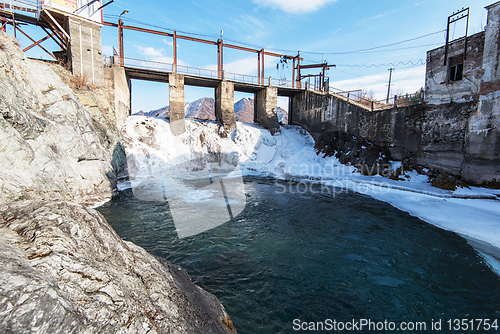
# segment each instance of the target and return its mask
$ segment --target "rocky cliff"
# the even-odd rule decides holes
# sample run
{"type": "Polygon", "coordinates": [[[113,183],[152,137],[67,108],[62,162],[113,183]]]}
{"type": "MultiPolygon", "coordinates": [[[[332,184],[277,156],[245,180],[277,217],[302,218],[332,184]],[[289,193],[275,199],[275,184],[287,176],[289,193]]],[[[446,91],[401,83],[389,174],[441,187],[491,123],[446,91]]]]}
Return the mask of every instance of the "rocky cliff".
{"type": "Polygon", "coordinates": [[[217,298],[192,283],[187,273],[181,268],[156,258],[131,242],[122,241],[98,212],[80,205],[60,201],[20,201],[0,206],[0,333],[31,333],[35,328],[37,333],[200,333],[232,333],[236,332],[229,317],[217,298]]]}
{"type": "Polygon", "coordinates": [[[80,92],[80,98],[54,71],[49,65],[26,58],[14,39],[10,35],[0,32],[0,204],[18,200],[48,198],[57,198],[91,205],[112,197],[116,189],[116,174],[123,166],[125,157],[119,133],[114,122],[112,107],[106,105],[106,98],[92,92],[81,83],[74,82],[80,92]]]}
{"type": "Polygon", "coordinates": [[[217,298],[193,284],[185,271],[165,261],[154,257],[132,243],[122,241],[99,213],[82,205],[92,205],[111,198],[115,194],[117,174],[123,170],[126,162],[123,141],[107,89],[90,84],[85,77],[76,77],[59,65],[27,59],[11,36],[0,31],[0,267],[0,332],[17,333],[205,333],[232,333],[236,332],[227,314],[217,298]]]}

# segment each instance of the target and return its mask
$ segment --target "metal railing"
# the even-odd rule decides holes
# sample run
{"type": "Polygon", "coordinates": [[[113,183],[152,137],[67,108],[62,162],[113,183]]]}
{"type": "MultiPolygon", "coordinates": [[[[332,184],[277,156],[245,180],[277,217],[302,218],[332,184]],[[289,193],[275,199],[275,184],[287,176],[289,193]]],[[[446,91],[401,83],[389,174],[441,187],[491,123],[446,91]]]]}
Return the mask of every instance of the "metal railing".
{"type": "Polygon", "coordinates": [[[424,90],[411,94],[399,95],[391,96],[387,102],[387,99],[380,100],[376,100],[367,98],[361,89],[347,91],[343,91],[334,87],[330,86],[330,92],[337,95],[341,96],[348,102],[354,102],[355,104],[359,104],[372,111],[379,111],[389,109],[396,107],[402,107],[421,104],[424,102],[424,90]]]}
{"type": "Polygon", "coordinates": [[[36,15],[36,19],[38,19],[41,11],[43,7],[43,0],[0,0],[0,8],[8,11],[13,13],[20,12],[26,12],[31,13],[36,15]]]}
{"type": "MultiPolygon", "coordinates": [[[[409,106],[423,103],[424,92],[422,91],[412,94],[406,94],[403,96],[394,96],[388,100],[376,100],[366,97],[361,89],[346,91],[330,86],[327,93],[335,94],[348,102],[359,105],[371,111],[377,111],[389,109],[395,107],[409,106]]],[[[259,77],[250,75],[232,73],[223,71],[222,76],[223,79],[239,83],[287,88],[303,88],[315,91],[314,87],[310,87],[307,81],[300,83],[284,79],[278,79],[270,77],[264,79],[264,82],[259,82],[259,77]]],[[[170,73],[174,73],[174,64],[156,61],[124,57],[124,66],[146,69],[170,73]]],[[[198,68],[181,65],[177,65],[176,73],[214,79],[221,79],[217,71],[205,68],[198,68]]],[[[119,56],[103,56],[103,66],[108,67],[118,63],[119,56]]]]}
{"type": "MultiPolygon", "coordinates": [[[[214,70],[200,68],[196,68],[182,65],[177,65],[177,73],[187,75],[197,76],[201,77],[210,78],[214,78],[214,79],[218,78],[218,72],[214,70]]],[[[173,63],[172,66],[173,68],[173,63]]]]}
{"type": "MultiPolygon", "coordinates": [[[[281,79],[275,79],[270,77],[265,79],[263,83],[259,83],[259,77],[251,75],[233,73],[224,71],[221,75],[225,80],[241,83],[257,85],[270,85],[280,87],[293,88],[297,86],[294,82],[281,79]]],[[[150,60],[139,59],[127,57],[124,57],[124,66],[160,71],[170,73],[174,72],[174,64],[150,60]]],[[[218,71],[205,68],[198,68],[181,65],[177,65],[176,73],[201,77],[217,79],[220,78],[218,71]]],[[[103,62],[104,66],[112,66],[112,64],[118,63],[116,56],[103,56],[103,62]]]]}
{"type": "Polygon", "coordinates": [[[228,80],[236,82],[259,85],[259,77],[250,75],[238,74],[228,72],[224,72],[223,74],[225,79],[228,80]]]}

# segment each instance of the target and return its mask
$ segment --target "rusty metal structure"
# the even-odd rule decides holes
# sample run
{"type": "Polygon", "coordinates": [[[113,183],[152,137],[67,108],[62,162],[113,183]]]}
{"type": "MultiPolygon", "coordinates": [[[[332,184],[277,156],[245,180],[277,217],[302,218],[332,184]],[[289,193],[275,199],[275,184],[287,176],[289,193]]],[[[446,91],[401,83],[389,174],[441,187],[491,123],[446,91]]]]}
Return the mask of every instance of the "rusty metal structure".
{"type": "MultiPolygon", "coordinates": [[[[303,65],[297,64],[297,82],[299,83],[305,78],[313,78],[315,79],[313,87],[314,90],[318,91],[329,92],[329,79],[326,75],[326,71],[330,69],[331,67],[335,67],[337,65],[330,65],[326,62],[318,64],[303,65]],[[301,72],[302,70],[313,69],[317,69],[319,67],[322,71],[318,74],[310,74],[302,75],[301,72]]],[[[310,81],[307,85],[311,86],[310,81]]]]}
{"type": "MultiPolygon", "coordinates": [[[[83,48],[80,40],[87,38],[82,35],[82,30],[70,32],[70,22],[72,17],[79,17],[99,25],[118,28],[118,50],[117,64],[125,67],[125,59],[124,44],[124,30],[128,30],[168,37],[172,38],[173,56],[173,64],[155,64],[154,67],[171,66],[171,72],[178,73],[179,64],[177,55],[179,39],[216,46],[217,50],[217,68],[216,77],[220,80],[229,79],[230,76],[238,76],[238,74],[228,73],[224,70],[224,50],[228,48],[256,54],[257,74],[249,81],[260,86],[276,84],[276,80],[269,77],[267,82],[265,75],[265,57],[274,57],[286,62],[293,61],[291,81],[280,84],[292,89],[303,89],[302,79],[309,79],[307,87],[319,91],[329,91],[329,81],[326,75],[326,71],[333,66],[326,63],[307,65],[302,65],[299,51],[296,55],[288,55],[240,45],[225,43],[221,35],[216,41],[185,34],[179,34],[175,31],[166,31],[156,30],[125,24],[121,18],[128,10],[123,11],[120,15],[117,23],[105,22],[102,18],[102,8],[113,1],[103,4],[103,0],[85,0],[80,8],[76,8],[76,2],[68,2],[61,0],[0,0],[0,9],[1,29],[5,31],[7,25],[13,26],[13,35],[20,33],[30,40],[31,44],[22,50],[27,51],[35,47],[39,47],[52,58],[64,62],[76,56],[81,58],[87,47],[83,48]],[[29,35],[24,29],[24,25],[35,25],[39,27],[45,32],[45,36],[36,40],[29,35]],[[59,49],[51,52],[41,44],[49,39],[55,42],[59,49]],[[322,69],[319,74],[302,74],[309,69],[322,69]],[[86,16],[81,14],[90,7],[96,6],[91,13],[86,16]],[[72,37],[77,39],[73,44],[80,44],[80,50],[71,44],[72,37]],[[315,82],[311,85],[310,78],[314,78],[315,82]]],[[[78,68],[83,63],[84,59],[79,59],[78,68]]],[[[246,78],[237,81],[248,82],[246,78]]],[[[90,68],[88,73],[94,73],[90,68]]],[[[202,70],[192,68],[188,70],[202,70]]],[[[92,65],[96,61],[92,59],[92,65]]]]}
{"type": "Polygon", "coordinates": [[[447,21],[446,38],[445,50],[444,65],[447,65],[448,52],[450,40],[450,25],[453,23],[465,18],[466,19],[465,36],[460,38],[465,38],[465,43],[464,47],[463,60],[466,60],[467,44],[468,30],[469,20],[470,8],[463,8],[449,16],[447,21]]]}
{"type": "Polygon", "coordinates": [[[102,0],[84,0],[81,7],[77,8],[77,1],[49,0],[0,0],[0,14],[1,30],[6,31],[7,24],[12,26],[15,38],[19,32],[26,37],[32,44],[22,49],[25,52],[35,47],[39,47],[52,58],[55,60],[66,60],[69,51],[71,39],[69,31],[68,17],[76,17],[99,24],[102,20],[102,8],[110,3],[102,5],[102,0]],[[28,25],[38,26],[45,32],[46,36],[40,39],[36,40],[22,27],[28,25]],[[42,43],[50,39],[59,47],[59,51],[52,52],[43,47],[42,43]]]}
{"type": "Polygon", "coordinates": [[[22,50],[25,52],[34,47],[39,47],[56,61],[59,55],[66,52],[69,46],[70,36],[63,27],[65,24],[64,16],[59,12],[44,8],[43,1],[4,1],[0,2],[0,17],[2,24],[2,30],[6,32],[6,26],[10,24],[13,28],[14,36],[19,32],[33,43],[22,50]],[[39,26],[47,35],[39,40],[34,40],[28,33],[23,30],[22,26],[29,24],[39,26]],[[40,44],[50,38],[60,47],[60,52],[50,52],[40,44]]]}
{"type": "MultiPolygon", "coordinates": [[[[170,37],[173,39],[173,72],[176,73],[178,65],[177,54],[177,40],[180,39],[217,46],[217,71],[219,80],[224,78],[224,48],[229,48],[252,53],[257,54],[257,62],[258,84],[263,86],[265,83],[264,60],[265,56],[270,56],[280,58],[292,59],[294,63],[294,72],[292,77],[295,77],[295,70],[300,71],[300,62],[302,59],[299,54],[295,56],[285,55],[267,51],[263,49],[257,49],[225,43],[221,37],[215,41],[178,34],[174,29],[173,33],[128,25],[125,25],[120,17],[117,24],[109,22],[103,22],[103,25],[118,28],[119,58],[118,62],[120,66],[125,66],[124,45],[124,38],[123,33],[124,29],[170,37]]],[[[297,82],[293,81],[293,88],[301,88],[300,80],[302,79],[299,74],[297,82]]],[[[310,68],[310,65],[306,65],[306,68],[310,68]]]]}

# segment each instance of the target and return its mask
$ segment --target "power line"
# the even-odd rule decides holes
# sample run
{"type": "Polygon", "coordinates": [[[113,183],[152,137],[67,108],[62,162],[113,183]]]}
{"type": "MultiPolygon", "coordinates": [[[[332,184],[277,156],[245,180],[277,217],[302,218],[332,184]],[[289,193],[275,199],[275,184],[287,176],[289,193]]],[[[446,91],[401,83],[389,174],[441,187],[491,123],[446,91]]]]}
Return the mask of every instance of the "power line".
{"type": "MultiPolygon", "coordinates": [[[[127,22],[131,22],[154,28],[165,31],[173,32],[175,29],[163,27],[151,24],[145,23],[140,21],[125,17],[122,17],[122,20],[127,22]]],[[[188,34],[203,37],[214,38],[218,39],[220,37],[216,35],[212,35],[197,33],[184,31],[176,30],[179,33],[188,34]]],[[[103,16],[110,18],[118,18],[118,15],[110,15],[106,14],[103,16]]]]}
{"type": "MultiPolygon", "coordinates": [[[[340,52],[322,52],[300,51],[302,53],[320,55],[336,55],[356,53],[365,52],[387,47],[401,44],[416,40],[441,33],[447,31],[445,29],[420,36],[405,40],[393,43],[375,47],[364,49],[350,51],[340,52]]],[[[146,23],[136,20],[124,17],[123,20],[140,24],[147,26],[152,27],[163,30],[174,31],[175,29],[163,27],[146,23]]],[[[177,31],[181,33],[189,34],[206,37],[218,38],[220,36],[182,31],[177,31]]],[[[260,49],[263,47],[239,41],[237,40],[227,39],[225,40],[244,45],[254,47],[260,49]]],[[[390,51],[395,51],[405,49],[415,48],[429,46],[438,44],[429,44],[427,45],[417,46],[398,49],[385,50],[381,52],[390,51]]],[[[297,51],[277,49],[275,48],[270,48],[270,50],[279,51],[288,53],[292,53],[297,51]]],[[[104,17],[114,18],[118,18],[118,15],[113,15],[105,14],[104,17]]]]}
{"type": "Polygon", "coordinates": [[[427,64],[421,59],[419,59],[416,63],[412,61],[393,63],[380,64],[362,65],[336,65],[337,67],[341,67],[362,68],[383,67],[393,66],[391,67],[396,67],[400,65],[404,65],[403,66],[411,64],[412,66],[413,67],[427,64]]]}
{"type": "MultiPolygon", "coordinates": [[[[379,49],[384,48],[409,42],[444,32],[445,29],[420,36],[405,40],[380,46],[364,49],[342,52],[327,53],[329,52],[320,52],[300,51],[301,54],[328,55],[338,55],[356,53],[381,52],[385,52],[432,46],[436,45],[440,45],[443,43],[437,43],[415,46],[402,48],[382,50],[376,50],[379,49]]],[[[338,67],[363,68],[382,67],[392,66],[396,67],[400,65],[412,65],[412,67],[423,65],[426,63],[420,58],[416,63],[412,61],[395,63],[362,65],[335,65],[338,67]]],[[[175,29],[163,27],[124,17],[122,20],[166,31],[174,31],[175,29]]],[[[219,36],[177,30],[177,32],[198,36],[212,38],[219,38],[219,36]]],[[[242,42],[237,40],[226,39],[224,40],[259,49],[263,47],[252,44],[242,42]]],[[[270,48],[268,50],[290,53],[296,52],[295,51],[270,48]]],[[[104,14],[105,17],[117,19],[120,16],[116,15],[104,14]]]]}
{"type": "Polygon", "coordinates": [[[350,54],[355,53],[364,52],[387,47],[401,44],[419,39],[433,35],[444,32],[446,30],[441,30],[436,32],[435,32],[424,35],[409,39],[385,45],[370,48],[357,50],[343,52],[327,53],[315,52],[301,51],[301,53],[315,54],[317,55],[322,54],[335,55],[350,54]]]}

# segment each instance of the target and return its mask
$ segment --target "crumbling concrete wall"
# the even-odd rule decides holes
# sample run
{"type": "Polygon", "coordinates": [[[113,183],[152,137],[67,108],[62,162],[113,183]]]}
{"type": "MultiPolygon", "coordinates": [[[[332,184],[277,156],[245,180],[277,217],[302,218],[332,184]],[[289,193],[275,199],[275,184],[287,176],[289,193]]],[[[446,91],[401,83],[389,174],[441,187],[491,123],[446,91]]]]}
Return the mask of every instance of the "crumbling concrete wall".
{"type": "Polygon", "coordinates": [[[483,182],[487,182],[493,179],[500,179],[500,83],[500,30],[500,1],[487,7],[488,13],[488,17],[485,35],[485,43],[483,57],[483,75],[480,86],[479,106],[469,119],[468,130],[466,138],[466,158],[463,167],[463,173],[465,178],[473,178],[483,182]],[[496,168],[487,168],[491,164],[496,165],[496,168]]]}
{"type": "Polygon", "coordinates": [[[477,99],[482,78],[484,73],[483,66],[483,52],[485,44],[485,31],[480,33],[467,37],[467,50],[463,64],[463,79],[456,81],[450,81],[449,76],[451,61],[456,57],[460,58],[464,55],[465,45],[465,38],[449,43],[446,66],[444,63],[445,59],[445,46],[427,52],[427,59],[425,85],[425,101],[429,104],[457,103],[468,102],[477,99]]]}
{"type": "Polygon", "coordinates": [[[479,184],[500,180],[499,142],[500,138],[496,128],[485,131],[473,130],[478,123],[477,119],[482,117],[479,110],[479,103],[475,101],[464,103],[453,103],[437,105],[419,105],[372,112],[334,96],[306,91],[293,98],[291,103],[294,123],[301,125],[312,133],[337,132],[349,134],[361,140],[367,140],[388,150],[392,160],[401,160],[408,158],[412,163],[439,170],[461,177],[464,181],[474,184],[479,184]]]}

